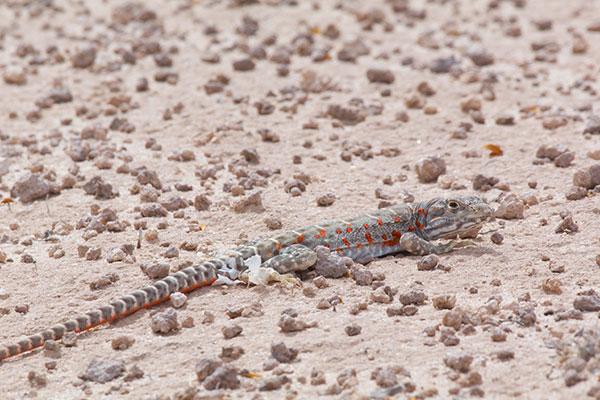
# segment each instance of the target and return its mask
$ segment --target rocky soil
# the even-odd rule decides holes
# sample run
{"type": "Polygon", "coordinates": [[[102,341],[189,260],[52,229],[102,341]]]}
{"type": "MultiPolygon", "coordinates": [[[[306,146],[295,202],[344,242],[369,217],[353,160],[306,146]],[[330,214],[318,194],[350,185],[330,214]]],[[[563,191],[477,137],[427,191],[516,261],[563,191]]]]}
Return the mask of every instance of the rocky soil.
{"type": "Polygon", "coordinates": [[[0,341],[5,345],[93,309],[219,251],[284,230],[436,196],[479,195],[495,209],[496,216],[474,239],[476,244],[439,257],[396,256],[376,260],[365,266],[337,259],[333,268],[303,274],[301,285],[215,286],[173,296],[169,302],[18,356],[0,363],[3,398],[275,399],[464,398],[600,398],[600,245],[600,83],[600,4],[584,0],[386,1],[222,0],[123,1],[9,0],[0,3],[0,341]]]}

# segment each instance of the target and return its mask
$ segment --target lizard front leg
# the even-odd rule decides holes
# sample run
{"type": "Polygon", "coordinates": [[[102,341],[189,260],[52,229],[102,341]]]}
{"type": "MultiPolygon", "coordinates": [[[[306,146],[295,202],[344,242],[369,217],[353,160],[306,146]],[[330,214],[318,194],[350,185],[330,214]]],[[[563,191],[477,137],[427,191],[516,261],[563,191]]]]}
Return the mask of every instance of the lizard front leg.
{"type": "Polygon", "coordinates": [[[435,245],[430,242],[423,239],[412,232],[408,232],[403,234],[400,240],[400,243],[405,251],[417,255],[440,254],[446,253],[454,249],[463,247],[472,246],[475,244],[470,241],[464,241],[458,242],[453,240],[443,244],[435,245]]]}

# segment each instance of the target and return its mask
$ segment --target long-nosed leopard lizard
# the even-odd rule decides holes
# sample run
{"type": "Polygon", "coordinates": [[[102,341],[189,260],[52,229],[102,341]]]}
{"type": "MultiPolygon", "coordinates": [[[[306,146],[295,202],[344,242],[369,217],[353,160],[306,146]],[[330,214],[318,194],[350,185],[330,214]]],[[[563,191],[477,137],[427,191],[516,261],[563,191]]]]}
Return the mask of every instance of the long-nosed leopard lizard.
{"type": "Polygon", "coordinates": [[[261,268],[271,268],[276,271],[274,280],[286,280],[285,275],[278,275],[306,269],[315,264],[317,257],[313,249],[320,244],[354,260],[365,260],[403,251],[418,255],[446,253],[454,248],[463,247],[473,243],[466,241],[459,242],[453,241],[436,245],[429,241],[450,237],[479,228],[492,217],[492,209],[479,198],[467,196],[443,199],[437,198],[425,202],[393,206],[346,219],[340,219],[285,232],[270,238],[245,243],[232,252],[209,259],[199,264],[186,268],[104,306],[12,344],[0,348],[0,361],[21,353],[40,347],[48,340],[59,340],[68,332],[81,332],[125,316],[143,308],[147,308],[167,300],[176,292],[188,292],[202,286],[212,285],[220,277],[236,280],[247,278],[248,270],[248,260],[257,255],[261,260],[261,268]]]}

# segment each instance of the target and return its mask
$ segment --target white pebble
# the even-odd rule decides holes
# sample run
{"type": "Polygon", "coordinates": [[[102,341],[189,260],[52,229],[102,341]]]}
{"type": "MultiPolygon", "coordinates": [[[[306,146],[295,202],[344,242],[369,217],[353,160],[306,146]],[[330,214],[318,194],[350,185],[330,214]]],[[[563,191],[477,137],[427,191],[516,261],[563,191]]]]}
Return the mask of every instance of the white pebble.
{"type": "Polygon", "coordinates": [[[180,292],[176,292],[171,295],[170,298],[171,303],[174,308],[179,308],[183,306],[186,302],[187,300],[187,296],[180,292]]]}

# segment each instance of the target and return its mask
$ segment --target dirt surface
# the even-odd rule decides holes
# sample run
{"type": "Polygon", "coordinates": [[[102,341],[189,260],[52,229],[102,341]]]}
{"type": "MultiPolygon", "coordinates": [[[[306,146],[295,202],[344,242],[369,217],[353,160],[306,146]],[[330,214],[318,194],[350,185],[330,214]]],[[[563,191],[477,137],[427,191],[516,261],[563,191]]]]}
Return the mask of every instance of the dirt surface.
{"type": "Polygon", "coordinates": [[[0,3],[0,335],[4,345],[93,309],[152,282],[151,277],[196,263],[200,258],[276,232],[373,210],[383,205],[467,194],[478,194],[497,210],[498,218],[485,225],[474,246],[444,254],[432,271],[416,268],[421,257],[400,255],[370,262],[361,278],[303,280],[301,288],[224,286],[192,291],[174,319],[168,302],[42,349],[0,363],[1,398],[63,399],[98,398],[180,399],[205,398],[440,398],[480,396],[488,398],[581,398],[598,396],[600,347],[599,312],[600,214],[600,132],[598,82],[600,51],[600,8],[596,1],[449,1],[146,1],[6,1],[0,3]],[[302,321],[310,327],[285,333],[280,327],[302,321]],[[436,155],[427,168],[414,169],[419,160],[436,155]],[[142,228],[141,248],[135,248],[142,228]]]}

